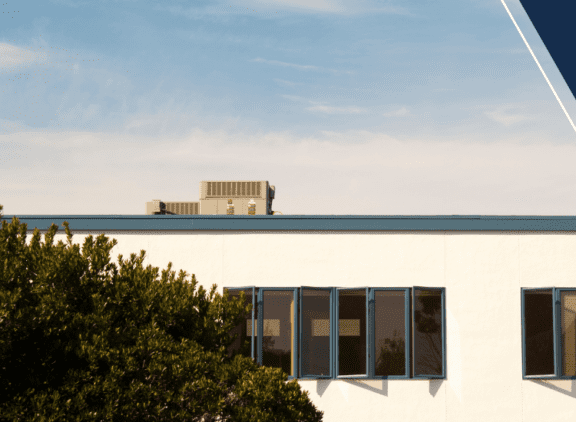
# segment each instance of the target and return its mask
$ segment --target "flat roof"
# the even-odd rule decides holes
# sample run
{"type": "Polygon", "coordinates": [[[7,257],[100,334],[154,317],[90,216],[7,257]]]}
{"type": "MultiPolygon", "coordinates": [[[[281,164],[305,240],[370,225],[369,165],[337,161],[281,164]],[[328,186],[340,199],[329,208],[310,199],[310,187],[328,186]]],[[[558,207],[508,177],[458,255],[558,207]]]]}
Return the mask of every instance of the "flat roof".
{"type": "MultiPolygon", "coordinates": [[[[395,215],[258,215],[254,216],[242,215],[233,216],[221,215],[15,215],[21,222],[27,224],[30,231],[34,229],[47,230],[53,222],[63,230],[62,223],[68,221],[72,231],[154,231],[181,230],[185,231],[208,230],[244,230],[248,231],[261,230],[300,231],[304,230],[323,231],[388,231],[392,230],[413,231],[576,231],[576,216],[504,216],[482,215],[431,215],[417,216],[395,215]]],[[[2,221],[12,221],[13,215],[4,215],[2,221]]]]}

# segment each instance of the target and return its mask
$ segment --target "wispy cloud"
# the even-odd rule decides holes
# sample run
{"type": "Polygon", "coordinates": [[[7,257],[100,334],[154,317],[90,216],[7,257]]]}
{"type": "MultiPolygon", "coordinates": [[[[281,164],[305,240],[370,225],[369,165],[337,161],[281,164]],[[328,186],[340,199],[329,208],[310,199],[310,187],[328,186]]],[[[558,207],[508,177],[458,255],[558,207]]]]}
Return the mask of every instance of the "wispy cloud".
{"type": "Polygon", "coordinates": [[[395,111],[385,113],[381,114],[385,117],[402,117],[410,115],[410,114],[409,110],[405,107],[403,107],[395,111]]]}
{"type": "Polygon", "coordinates": [[[0,43],[0,67],[6,71],[11,71],[33,65],[46,62],[48,57],[46,52],[36,50],[28,48],[21,48],[5,43],[0,43]]]}
{"type": "Polygon", "coordinates": [[[295,102],[305,103],[311,105],[307,107],[304,110],[329,114],[363,114],[368,112],[367,108],[363,108],[355,106],[351,106],[341,107],[329,105],[327,102],[320,102],[307,99],[299,96],[289,95],[282,95],[282,97],[295,102]]]}
{"type": "MultiPolygon", "coordinates": [[[[367,0],[253,0],[249,3],[260,9],[267,9],[271,10],[276,9],[305,13],[345,14],[350,15],[350,14],[377,13],[410,15],[409,11],[404,7],[395,5],[390,2],[367,0]]],[[[243,2],[240,4],[245,4],[246,0],[237,0],[243,2]]]]}
{"type": "Polygon", "coordinates": [[[330,114],[362,114],[367,112],[367,110],[363,108],[353,106],[345,107],[337,107],[326,105],[315,105],[307,108],[305,110],[319,112],[330,114]]]}
{"type": "Polygon", "coordinates": [[[287,95],[282,95],[282,97],[295,102],[312,103],[314,102],[310,100],[300,96],[293,95],[289,95],[285,94],[287,95]]]}
{"type": "Polygon", "coordinates": [[[486,111],[484,114],[491,119],[497,122],[506,126],[510,126],[523,121],[524,121],[530,118],[525,114],[510,112],[518,107],[511,105],[502,105],[491,111],[486,111]]]}
{"type": "Polygon", "coordinates": [[[73,0],[50,0],[54,3],[60,5],[72,7],[77,8],[81,6],[85,6],[89,4],[89,2],[87,1],[73,0]]]}
{"type": "Polygon", "coordinates": [[[275,78],[276,79],[272,79],[279,84],[279,85],[292,87],[302,85],[302,83],[284,80],[275,78]]]}
{"type": "Polygon", "coordinates": [[[293,68],[298,70],[307,71],[329,72],[336,73],[340,73],[351,74],[354,72],[334,69],[328,68],[312,65],[304,65],[286,62],[275,60],[270,60],[261,58],[257,58],[250,61],[255,62],[264,63],[266,64],[285,67],[293,68]]]}
{"type": "Polygon", "coordinates": [[[252,3],[264,6],[264,4],[268,7],[281,7],[293,9],[303,9],[313,11],[337,13],[347,9],[343,1],[331,0],[277,0],[267,1],[265,2],[256,0],[252,3]]]}

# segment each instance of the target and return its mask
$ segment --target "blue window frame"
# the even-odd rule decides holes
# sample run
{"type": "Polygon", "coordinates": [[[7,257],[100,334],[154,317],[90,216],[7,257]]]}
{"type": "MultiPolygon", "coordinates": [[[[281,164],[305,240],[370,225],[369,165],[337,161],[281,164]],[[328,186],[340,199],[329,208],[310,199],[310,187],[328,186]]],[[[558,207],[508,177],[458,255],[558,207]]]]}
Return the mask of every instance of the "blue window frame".
{"type": "Polygon", "coordinates": [[[369,352],[370,348],[369,323],[369,288],[337,288],[336,310],[335,327],[335,349],[336,353],[335,366],[335,373],[337,378],[369,378],[370,357],[369,352]]]}
{"type": "Polygon", "coordinates": [[[410,306],[411,288],[371,288],[370,293],[370,378],[391,379],[410,379],[410,361],[411,339],[410,323],[411,319],[410,306]]]}
{"type": "MultiPolygon", "coordinates": [[[[229,292],[245,291],[247,300],[252,300],[253,310],[245,324],[244,337],[250,341],[251,356],[261,365],[281,368],[292,378],[325,379],[351,378],[358,379],[375,379],[446,378],[445,288],[415,287],[363,287],[347,288],[325,287],[273,287],[226,288],[229,292]]],[[[567,306],[571,306],[572,297],[566,297],[567,306]]],[[[570,341],[571,331],[565,330],[570,341]]],[[[565,365],[569,370],[571,361],[565,365]]]]}
{"type": "Polygon", "coordinates": [[[297,288],[260,288],[258,295],[258,309],[257,338],[262,340],[257,343],[258,357],[257,362],[262,365],[280,368],[291,378],[296,378],[298,374],[297,359],[298,352],[297,331],[297,321],[298,299],[297,288]]]}
{"type": "Polygon", "coordinates": [[[549,287],[545,288],[521,288],[522,348],[522,373],[524,379],[576,379],[576,288],[564,288],[549,287]]]}
{"type": "Polygon", "coordinates": [[[233,329],[232,335],[238,336],[229,349],[229,353],[237,351],[246,356],[255,359],[256,354],[255,347],[255,322],[257,318],[257,310],[256,303],[258,292],[258,288],[251,286],[246,287],[236,287],[224,288],[225,291],[228,291],[231,296],[238,297],[242,290],[245,294],[246,303],[252,304],[252,309],[245,322],[242,323],[233,329]],[[245,352],[241,350],[243,346],[242,341],[249,340],[249,351],[245,352]]]}
{"type": "Polygon", "coordinates": [[[334,314],[335,308],[334,304],[335,288],[300,287],[300,351],[299,372],[301,378],[316,378],[320,379],[333,378],[334,346],[334,314]]]}
{"type": "Polygon", "coordinates": [[[446,378],[446,352],[445,319],[445,288],[414,287],[412,297],[412,330],[413,346],[412,350],[413,370],[413,378],[446,378]]]}

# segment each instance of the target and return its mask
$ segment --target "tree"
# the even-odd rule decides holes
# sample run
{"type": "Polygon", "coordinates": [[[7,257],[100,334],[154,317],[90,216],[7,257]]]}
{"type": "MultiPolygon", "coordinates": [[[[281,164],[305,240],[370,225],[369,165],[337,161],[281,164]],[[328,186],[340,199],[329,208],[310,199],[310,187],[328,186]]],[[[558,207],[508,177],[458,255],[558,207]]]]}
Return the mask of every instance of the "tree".
{"type": "Polygon", "coordinates": [[[0,419],[15,421],[33,420],[44,421],[68,420],[83,421],[119,420],[124,421],[322,421],[322,413],[316,409],[295,381],[287,382],[287,375],[277,369],[260,367],[249,358],[236,354],[229,355],[227,349],[233,340],[229,334],[250,310],[242,300],[219,295],[215,286],[208,292],[182,270],[177,275],[170,265],[160,272],[158,268],[144,265],[145,251],[111,262],[110,255],[116,242],[103,235],[86,237],[81,247],[73,242],[68,224],[64,223],[67,240],[54,242],[58,227],[53,224],[42,238],[38,230],[27,240],[27,226],[14,218],[11,223],[3,221],[0,233],[0,414],[0,419]]]}

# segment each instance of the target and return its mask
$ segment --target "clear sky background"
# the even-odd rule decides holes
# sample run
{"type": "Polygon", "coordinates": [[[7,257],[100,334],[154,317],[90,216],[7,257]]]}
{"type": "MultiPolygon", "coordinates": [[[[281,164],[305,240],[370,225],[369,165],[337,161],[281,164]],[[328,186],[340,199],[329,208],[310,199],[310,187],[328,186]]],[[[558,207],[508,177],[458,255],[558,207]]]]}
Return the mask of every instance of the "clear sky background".
{"type": "MultiPolygon", "coordinates": [[[[0,200],[6,214],[144,214],[146,200],[197,201],[200,180],[267,180],[277,188],[273,209],[289,214],[513,214],[576,215],[576,134],[499,0],[351,0],[270,0],[150,1],[0,0],[0,200]]],[[[506,2],[574,121],[576,103],[518,0],[506,2]]]]}

